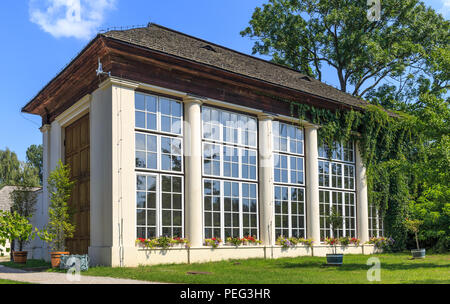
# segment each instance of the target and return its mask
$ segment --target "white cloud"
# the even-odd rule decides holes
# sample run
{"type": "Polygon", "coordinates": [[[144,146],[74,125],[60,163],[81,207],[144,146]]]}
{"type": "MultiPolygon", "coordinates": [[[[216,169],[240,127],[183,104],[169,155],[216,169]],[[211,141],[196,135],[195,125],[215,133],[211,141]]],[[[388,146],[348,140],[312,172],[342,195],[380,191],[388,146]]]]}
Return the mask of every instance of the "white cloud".
{"type": "Polygon", "coordinates": [[[41,29],[55,37],[74,37],[80,39],[89,39],[97,32],[98,28],[103,22],[106,11],[115,8],[116,0],[30,0],[29,7],[30,21],[39,25],[41,29]]]}

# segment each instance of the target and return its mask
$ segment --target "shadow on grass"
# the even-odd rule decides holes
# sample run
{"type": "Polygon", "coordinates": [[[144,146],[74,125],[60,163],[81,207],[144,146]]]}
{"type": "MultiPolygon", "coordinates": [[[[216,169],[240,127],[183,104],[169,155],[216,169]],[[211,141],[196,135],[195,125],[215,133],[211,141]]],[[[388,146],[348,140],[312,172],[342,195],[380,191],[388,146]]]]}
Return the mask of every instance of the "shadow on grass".
{"type": "MultiPolygon", "coordinates": [[[[333,269],[333,268],[340,271],[348,271],[363,270],[365,271],[373,266],[366,265],[366,263],[345,263],[345,259],[342,266],[327,266],[325,260],[322,262],[300,263],[281,263],[277,266],[288,269],[321,267],[333,269]]],[[[448,264],[441,265],[432,263],[412,263],[408,264],[396,263],[385,263],[381,262],[381,268],[387,270],[404,270],[423,269],[449,268],[448,264]]]]}

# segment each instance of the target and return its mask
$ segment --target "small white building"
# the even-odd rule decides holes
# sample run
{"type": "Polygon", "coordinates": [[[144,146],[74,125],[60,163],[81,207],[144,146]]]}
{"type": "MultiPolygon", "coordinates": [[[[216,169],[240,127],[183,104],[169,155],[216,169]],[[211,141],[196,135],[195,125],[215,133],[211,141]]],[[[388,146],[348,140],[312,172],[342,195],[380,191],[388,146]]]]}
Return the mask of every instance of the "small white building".
{"type": "MultiPolygon", "coordinates": [[[[327,158],[325,149],[317,135],[319,126],[299,120],[286,100],[328,109],[351,109],[363,111],[366,102],[288,68],[250,56],[150,23],[148,27],[102,33],[94,38],[77,57],[24,107],[23,111],[41,116],[44,152],[44,181],[60,159],[71,167],[72,178],[76,183],[70,205],[75,209],[74,222],[77,228],[74,238],[66,241],[70,253],[89,254],[94,264],[134,266],[141,264],[208,261],[232,258],[324,255],[331,250],[320,241],[333,234],[324,219],[331,206],[336,206],[343,216],[343,226],[338,236],[358,237],[364,244],[369,238],[369,234],[376,236],[382,231],[375,214],[369,218],[366,179],[357,143],[337,143],[331,160],[327,158]],[[135,244],[136,238],[151,238],[160,236],[187,237],[192,247],[163,250],[145,250],[135,244]],[[263,242],[259,246],[223,246],[213,249],[204,245],[204,239],[214,237],[223,239],[230,237],[254,236],[263,242]],[[299,246],[285,250],[275,243],[278,236],[310,238],[314,240],[314,247],[299,246]],[[102,70],[98,71],[100,59],[102,70]]],[[[346,247],[348,253],[372,253],[374,248],[369,245],[346,247]]],[[[48,205],[48,190],[44,183],[42,209],[38,211],[45,217],[48,205]]],[[[44,257],[48,249],[40,248],[44,257]]]]}

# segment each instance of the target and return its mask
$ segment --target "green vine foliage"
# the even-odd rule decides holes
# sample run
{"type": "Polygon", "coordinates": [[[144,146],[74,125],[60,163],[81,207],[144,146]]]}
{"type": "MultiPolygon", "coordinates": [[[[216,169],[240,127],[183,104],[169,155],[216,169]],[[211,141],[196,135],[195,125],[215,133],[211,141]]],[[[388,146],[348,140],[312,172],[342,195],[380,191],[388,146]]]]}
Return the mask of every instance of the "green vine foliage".
{"type": "MultiPolygon", "coordinates": [[[[343,109],[329,110],[308,105],[274,96],[270,97],[290,104],[291,115],[298,118],[300,122],[307,121],[321,126],[318,132],[321,142],[332,148],[334,142],[344,142],[350,140],[357,141],[362,160],[366,168],[368,188],[369,203],[377,207],[381,212],[384,218],[385,228],[385,234],[395,239],[394,249],[401,250],[405,248],[407,236],[403,223],[408,211],[409,195],[409,187],[412,182],[413,176],[407,159],[411,159],[412,154],[420,154],[421,150],[411,147],[421,147],[412,143],[422,142],[419,133],[415,131],[416,118],[399,112],[388,112],[378,105],[367,105],[362,111],[343,109]]],[[[328,150],[330,159],[332,151],[328,150]]]]}

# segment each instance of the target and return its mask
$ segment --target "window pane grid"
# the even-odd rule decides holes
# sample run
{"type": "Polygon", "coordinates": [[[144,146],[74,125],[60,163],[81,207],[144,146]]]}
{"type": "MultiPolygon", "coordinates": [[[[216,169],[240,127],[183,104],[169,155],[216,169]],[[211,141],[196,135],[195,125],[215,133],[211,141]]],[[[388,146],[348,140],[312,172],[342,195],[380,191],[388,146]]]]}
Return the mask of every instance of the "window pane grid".
{"type": "Polygon", "coordinates": [[[162,236],[177,237],[184,237],[184,220],[183,175],[171,175],[166,173],[183,173],[183,159],[182,155],[183,145],[182,130],[183,110],[182,103],[172,99],[140,93],[135,93],[135,100],[135,139],[136,167],[136,194],[136,227],[137,237],[150,238],[162,236]],[[155,171],[150,173],[144,171],[155,171]]]}
{"type": "Polygon", "coordinates": [[[319,177],[319,203],[321,239],[328,237],[340,237],[345,236],[352,237],[356,237],[356,208],[355,181],[354,148],[351,141],[344,144],[337,143],[333,143],[331,161],[328,157],[329,148],[324,142],[319,143],[319,159],[318,163],[319,177]],[[342,216],[342,226],[333,233],[331,226],[327,221],[327,217],[333,208],[342,216]]]}
{"type": "Polygon", "coordinates": [[[380,237],[384,236],[383,221],[383,220],[377,208],[373,205],[369,205],[368,216],[369,214],[369,237],[380,237]]]}
{"type": "Polygon", "coordinates": [[[279,236],[304,238],[306,234],[306,230],[304,193],[304,189],[300,188],[284,186],[275,186],[274,191],[274,202],[275,204],[274,208],[275,222],[275,235],[277,239],[279,236]]]}
{"type": "Polygon", "coordinates": [[[319,142],[318,153],[319,159],[329,160],[338,162],[351,163],[355,163],[354,148],[354,142],[350,141],[344,144],[334,143],[333,148],[331,159],[329,159],[328,154],[329,149],[328,145],[321,141],[319,142]]]}
{"type": "Polygon", "coordinates": [[[240,201],[239,192],[239,183],[235,182],[224,182],[224,237],[240,237],[240,206],[239,199],[240,201]]]}
{"type": "Polygon", "coordinates": [[[203,142],[203,175],[206,176],[239,179],[256,181],[258,172],[257,163],[257,151],[252,149],[242,148],[207,142],[203,142]]]}
{"type": "Polygon", "coordinates": [[[225,239],[228,237],[238,237],[253,236],[257,238],[259,234],[258,227],[258,223],[257,188],[257,184],[251,183],[210,179],[203,179],[203,199],[204,221],[204,238],[211,238],[213,237],[225,239]]]}
{"type": "Polygon", "coordinates": [[[161,236],[178,237],[182,237],[184,233],[183,226],[183,195],[182,191],[183,185],[183,181],[181,176],[175,176],[155,174],[136,174],[136,212],[137,238],[152,238],[161,236]]]}
{"type": "Polygon", "coordinates": [[[274,151],[290,153],[290,154],[303,155],[304,153],[304,140],[303,129],[299,127],[277,121],[273,121],[273,147],[274,151]]]}
{"type": "Polygon", "coordinates": [[[212,108],[207,106],[202,106],[202,127],[203,125],[202,138],[205,140],[235,145],[239,145],[251,148],[257,148],[257,120],[253,117],[248,115],[240,114],[224,110],[212,108]]]}
{"type": "Polygon", "coordinates": [[[181,173],[183,170],[183,159],[182,155],[183,145],[183,140],[179,137],[172,137],[136,132],[135,135],[135,150],[136,152],[135,165],[137,169],[146,169],[181,173]]]}
{"type": "Polygon", "coordinates": [[[182,190],[182,181],[181,177],[177,176],[173,176],[161,175],[161,228],[162,226],[161,234],[162,236],[177,237],[183,237],[183,225],[182,190]]]}
{"type": "Polygon", "coordinates": [[[243,237],[248,236],[258,237],[258,231],[257,208],[257,189],[256,184],[246,183],[241,183],[242,195],[242,218],[243,226],[242,224],[243,229],[242,234],[243,237]]]}
{"type": "Polygon", "coordinates": [[[182,103],[175,100],[157,96],[140,93],[135,93],[135,127],[139,129],[177,135],[182,135],[182,124],[183,110],[182,103]]]}
{"type": "Polygon", "coordinates": [[[221,195],[221,186],[220,181],[212,180],[204,180],[204,222],[205,238],[210,238],[214,237],[219,238],[221,237],[221,195]]]}
{"type": "Polygon", "coordinates": [[[304,185],[304,157],[291,156],[283,154],[274,153],[274,183],[293,184],[304,185]]]}

